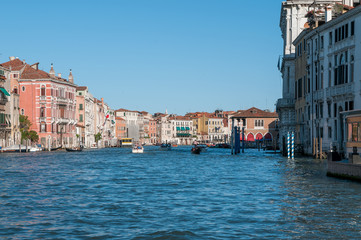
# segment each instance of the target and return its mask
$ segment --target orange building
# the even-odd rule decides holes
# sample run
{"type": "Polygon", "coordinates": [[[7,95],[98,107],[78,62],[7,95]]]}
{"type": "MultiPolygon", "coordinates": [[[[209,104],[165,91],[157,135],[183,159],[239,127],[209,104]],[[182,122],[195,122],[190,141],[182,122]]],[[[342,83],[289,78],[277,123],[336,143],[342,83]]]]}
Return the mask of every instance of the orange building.
{"type": "Polygon", "coordinates": [[[126,123],[125,119],[124,119],[120,117],[115,117],[116,127],[116,138],[118,139],[118,143],[122,138],[126,138],[127,137],[126,134],[126,123]]]}
{"type": "Polygon", "coordinates": [[[149,131],[150,143],[152,144],[156,144],[157,142],[157,121],[155,120],[149,120],[149,131]]]}

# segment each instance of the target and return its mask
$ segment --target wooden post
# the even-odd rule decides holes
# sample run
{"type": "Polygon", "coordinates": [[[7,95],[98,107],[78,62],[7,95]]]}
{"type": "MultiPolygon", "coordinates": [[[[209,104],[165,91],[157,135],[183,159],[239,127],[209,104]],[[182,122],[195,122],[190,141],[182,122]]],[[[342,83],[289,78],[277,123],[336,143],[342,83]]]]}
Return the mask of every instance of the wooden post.
{"type": "Polygon", "coordinates": [[[234,118],[232,118],[232,125],[231,140],[231,153],[233,156],[234,144],[234,118]]]}
{"type": "Polygon", "coordinates": [[[319,154],[321,160],[322,158],[323,160],[323,156],[322,145],[322,138],[320,138],[320,148],[319,146],[320,150],[320,156],[319,154]]]}
{"type": "Polygon", "coordinates": [[[315,150],[315,137],[313,140],[313,156],[315,156],[316,155],[315,150]]]}
{"type": "Polygon", "coordinates": [[[318,159],[319,157],[318,141],[318,138],[315,138],[315,154],[316,152],[315,158],[318,159]]]}

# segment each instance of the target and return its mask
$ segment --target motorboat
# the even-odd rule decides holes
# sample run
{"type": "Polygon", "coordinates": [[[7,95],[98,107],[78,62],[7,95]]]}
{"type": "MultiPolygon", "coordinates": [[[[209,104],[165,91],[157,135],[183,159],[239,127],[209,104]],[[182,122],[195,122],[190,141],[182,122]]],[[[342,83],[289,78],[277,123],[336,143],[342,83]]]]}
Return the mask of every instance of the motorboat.
{"type": "Polygon", "coordinates": [[[135,144],[137,145],[134,145],[132,149],[132,153],[143,153],[144,151],[144,149],[142,145],[135,144]]]}
{"type": "Polygon", "coordinates": [[[29,148],[31,149],[28,151],[33,152],[43,151],[43,149],[41,145],[42,144],[37,144],[34,146],[29,148]]]}

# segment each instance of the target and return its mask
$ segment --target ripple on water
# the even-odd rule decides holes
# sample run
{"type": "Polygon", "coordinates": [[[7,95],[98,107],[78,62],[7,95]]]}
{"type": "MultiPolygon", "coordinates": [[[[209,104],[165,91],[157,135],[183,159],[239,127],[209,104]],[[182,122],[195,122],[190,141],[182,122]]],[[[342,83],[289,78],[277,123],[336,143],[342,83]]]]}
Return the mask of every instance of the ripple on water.
{"type": "Polygon", "coordinates": [[[358,203],[361,184],[352,182],[325,177],[325,162],[306,158],[294,160],[288,160],[276,155],[270,155],[254,150],[247,150],[245,154],[235,156],[229,155],[229,150],[217,149],[209,149],[207,153],[192,156],[189,147],[178,147],[169,152],[159,151],[159,147],[145,147],[146,154],[132,155],[129,149],[103,149],[95,151],[84,151],[80,153],[48,152],[36,154],[0,154],[0,174],[1,182],[0,205],[0,236],[5,238],[22,239],[67,239],[71,238],[88,239],[281,239],[300,238],[304,239],[347,238],[354,239],[360,237],[361,219],[361,207],[358,203]]]}

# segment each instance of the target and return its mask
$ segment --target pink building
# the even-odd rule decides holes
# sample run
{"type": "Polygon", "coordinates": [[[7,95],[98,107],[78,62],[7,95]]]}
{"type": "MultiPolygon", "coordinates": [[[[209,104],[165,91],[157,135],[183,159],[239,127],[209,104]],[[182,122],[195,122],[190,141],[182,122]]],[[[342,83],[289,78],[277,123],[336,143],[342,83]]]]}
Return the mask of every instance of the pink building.
{"type": "Polygon", "coordinates": [[[31,65],[16,58],[11,58],[11,61],[1,64],[12,71],[12,77],[17,78],[19,85],[14,85],[13,91],[18,93],[20,97],[20,114],[27,116],[32,123],[31,129],[36,131],[39,135],[40,143],[45,147],[73,146],[78,144],[75,135],[76,115],[75,117],[76,107],[75,95],[76,93],[76,86],[73,82],[73,77],[71,71],[68,80],[61,77],[61,73],[56,76],[52,65],[49,73],[43,71],[38,68],[39,62],[31,65]]]}

